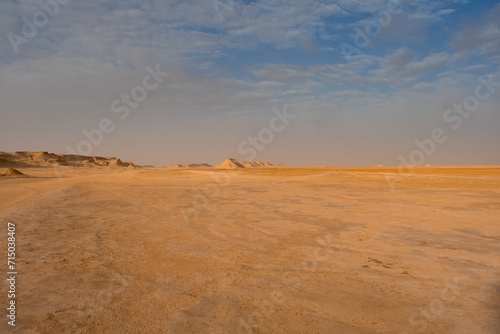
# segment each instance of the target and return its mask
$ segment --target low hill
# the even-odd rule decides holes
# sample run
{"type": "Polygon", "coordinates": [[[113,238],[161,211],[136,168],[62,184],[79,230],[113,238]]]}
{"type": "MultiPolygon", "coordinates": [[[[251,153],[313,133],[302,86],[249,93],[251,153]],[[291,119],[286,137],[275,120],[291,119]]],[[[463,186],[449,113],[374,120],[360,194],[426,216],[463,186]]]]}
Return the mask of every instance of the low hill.
{"type": "Polygon", "coordinates": [[[169,168],[206,168],[212,168],[213,166],[207,163],[202,163],[198,164],[183,164],[185,165],[178,164],[167,167],[169,168]]]}
{"type": "Polygon", "coordinates": [[[245,168],[245,166],[244,166],[235,159],[231,158],[228,158],[222,163],[216,166],[216,168],[220,168],[224,169],[227,168],[231,169],[240,168],[245,168]]]}

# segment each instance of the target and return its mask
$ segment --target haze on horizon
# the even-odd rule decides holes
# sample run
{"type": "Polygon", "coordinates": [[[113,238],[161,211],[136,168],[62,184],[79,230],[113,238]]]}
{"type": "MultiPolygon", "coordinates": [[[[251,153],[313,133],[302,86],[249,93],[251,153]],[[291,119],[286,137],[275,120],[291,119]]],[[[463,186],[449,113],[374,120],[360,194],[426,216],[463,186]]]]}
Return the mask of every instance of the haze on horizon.
{"type": "Polygon", "coordinates": [[[229,157],[242,161],[257,160],[288,165],[330,165],[343,166],[400,165],[400,158],[417,158],[416,149],[423,152],[422,164],[443,165],[500,165],[498,146],[500,142],[500,8],[498,1],[432,0],[417,1],[277,0],[247,1],[225,0],[204,1],[114,0],[90,2],[43,0],[41,6],[35,0],[0,2],[0,151],[47,151],[65,154],[80,147],[87,155],[120,157],[123,161],[160,166],[203,162],[217,164],[229,157]],[[89,147],[79,143],[87,139],[85,132],[96,142],[89,147]]]}

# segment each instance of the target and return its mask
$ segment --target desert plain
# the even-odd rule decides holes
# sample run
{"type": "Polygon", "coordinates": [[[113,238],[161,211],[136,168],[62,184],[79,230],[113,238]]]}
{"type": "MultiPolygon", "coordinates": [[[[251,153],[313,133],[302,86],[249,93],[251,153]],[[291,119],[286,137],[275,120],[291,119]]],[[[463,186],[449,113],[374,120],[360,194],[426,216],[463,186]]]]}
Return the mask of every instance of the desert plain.
{"type": "MultiPolygon", "coordinates": [[[[362,333],[500,333],[500,167],[419,167],[400,169],[393,167],[347,168],[325,167],[294,167],[225,169],[82,167],[27,166],[17,169],[29,177],[0,177],[0,220],[7,239],[7,222],[16,223],[17,317],[15,328],[2,322],[2,333],[362,333]]],[[[2,308],[7,306],[7,281],[2,279],[2,308]]],[[[3,277],[7,273],[5,254],[2,260],[3,277]]],[[[1,243],[2,254],[7,253],[7,240],[1,243]]]]}

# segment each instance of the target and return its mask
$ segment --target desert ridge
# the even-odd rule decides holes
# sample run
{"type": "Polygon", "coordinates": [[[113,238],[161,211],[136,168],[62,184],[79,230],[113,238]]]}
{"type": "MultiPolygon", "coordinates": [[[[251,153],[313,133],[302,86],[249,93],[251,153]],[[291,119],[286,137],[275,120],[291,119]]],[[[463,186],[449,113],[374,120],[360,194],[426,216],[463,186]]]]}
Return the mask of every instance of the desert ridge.
{"type": "Polygon", "coordinates": [[[267,168],[274,167],[285,167],[284,165],[278,164],[272,164],[266,161],[262,161],[250,162],[246,161],[240,164],[244,165],[243,166],[248,168],[255,167],[253,168],[263,167],[267,168]]]}
{"type": "Polygon", "coordinates": [[[4,152],[0,152],[0,167],[12,168],[33,167],[55,167],[62,166],[85,167],[95,167],[99,166],[104,167],[127,167],[134,168],[139,166],[131,162],[125,162],[115,157],[109,157],[87,156],[78,155],[56,154],[43,151],[41,152],[35,152],[19,151],[10,153],[4,152]]]}
{"type": "Polygon", "coordinates": [[[178,164],[167,167],[170,168],[174,169],[181,168],[193,168],[191,169],[198,168],[212,168],[214,167],[210,164],[206,163],[195,164],[197,163],[193,163],[191,164],[178,164]]]}
{"type": "MultiPolygon", "coordinates": [[[[129,162],[124,162],[120,159],[115,157],[108,157],[90,156],[67,154],[57,154],[44,151],[33,152],[29,151],[5,152],[0,151],[0,168],[15,168],[38,167],[58,167],[62,166],[79,167],[125,167],[129,168],[152,167],[154,166],[142,166],[129,162]]],[[[217,165],[213,165],[208,163],[200,163],[180,164],[172,165],[166,168],[173,169],[206,169],[210,168],[225,169],[252,168],[262,168],[285,167],[280,164],[273,164],[266,161],[255,161],[251,162],[247,161],[241,163],[233,158],[229,158],[217,165]]]]}

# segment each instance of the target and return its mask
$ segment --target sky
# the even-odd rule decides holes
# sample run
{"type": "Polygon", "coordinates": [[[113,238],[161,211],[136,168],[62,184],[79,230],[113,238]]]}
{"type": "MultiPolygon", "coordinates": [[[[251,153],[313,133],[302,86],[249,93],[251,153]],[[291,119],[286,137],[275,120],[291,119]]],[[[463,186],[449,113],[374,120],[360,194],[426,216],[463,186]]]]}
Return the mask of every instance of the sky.
{"type": "Polygon", "coordinates": [[[217,164],[229,157],[239,160],[267,161],[291,166],[456,165],[500,165],[500,1],[437,0],[273,0],[251,1],[227,0],[101,0],[93,1],[59,0],[0,0],[0,151],[44,151],[99,156],[116,156],[124,161],[159,166],[204,162],[217,164]]]}

